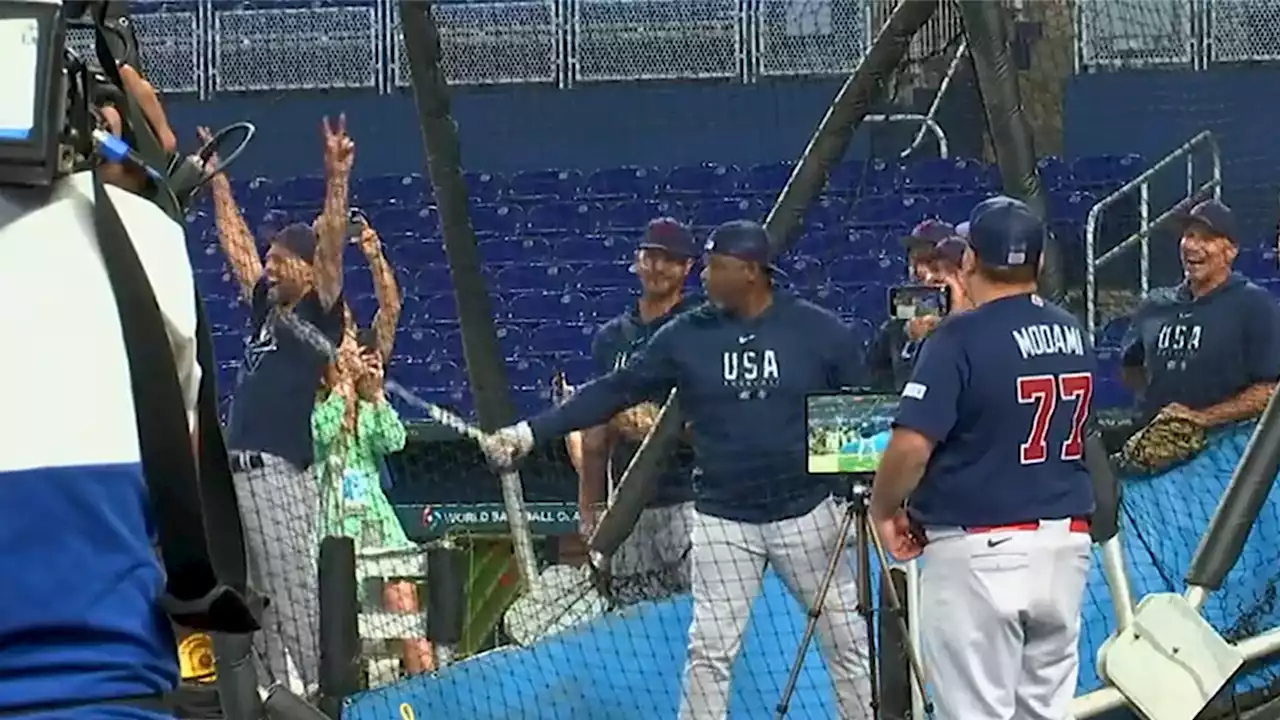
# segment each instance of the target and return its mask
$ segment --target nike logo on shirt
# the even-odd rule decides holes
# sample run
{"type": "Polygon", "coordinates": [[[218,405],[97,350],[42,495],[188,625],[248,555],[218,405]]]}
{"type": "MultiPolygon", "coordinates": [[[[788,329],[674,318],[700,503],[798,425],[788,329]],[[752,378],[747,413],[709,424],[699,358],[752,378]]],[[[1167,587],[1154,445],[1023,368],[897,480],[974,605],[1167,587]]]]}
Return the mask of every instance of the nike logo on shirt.
{"type": "Polygon", "coordinates": [[[987,540],[987,545],[989,548],[993,548],[1003,544],[1013,539],[1009,537],[1003,537],[1005,538],[991,539],[987,540]]]}
{"type": "Polygon", "coordinates": [[[745,344],[749,342],[755,338],[754,334],[739,336],[738,340],[740,344],[745,344]]]}

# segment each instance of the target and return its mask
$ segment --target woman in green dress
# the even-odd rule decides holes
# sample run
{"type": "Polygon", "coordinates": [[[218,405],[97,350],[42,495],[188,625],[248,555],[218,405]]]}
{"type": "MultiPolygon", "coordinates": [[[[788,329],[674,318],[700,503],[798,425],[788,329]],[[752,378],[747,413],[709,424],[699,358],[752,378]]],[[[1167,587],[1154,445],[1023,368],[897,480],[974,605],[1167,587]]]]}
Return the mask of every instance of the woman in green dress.
{"type": "MultiPolygon", "coordinates": [[[[358,340],[348,332],[339,347],[337,363],[330,367],[311,419],[321,486],[321,526],[326,536],[343,536],[353,538],[358,555],[367,550],[409,549],[417,547],[406,536],[381,486],[380,468],[382,457],[402,450],[406,442],[406,430],[394,408],[387,401],[383,392],[384,362],[367,332],[358,340]]],[[[387,611],[412,614],[421,612],[414,583],[399,579],[386,584],[382,603],[387,611]]],[[[403,669],[410,675],[434,669],[430,643],[424,639],[403,639],[403,669]]]]}

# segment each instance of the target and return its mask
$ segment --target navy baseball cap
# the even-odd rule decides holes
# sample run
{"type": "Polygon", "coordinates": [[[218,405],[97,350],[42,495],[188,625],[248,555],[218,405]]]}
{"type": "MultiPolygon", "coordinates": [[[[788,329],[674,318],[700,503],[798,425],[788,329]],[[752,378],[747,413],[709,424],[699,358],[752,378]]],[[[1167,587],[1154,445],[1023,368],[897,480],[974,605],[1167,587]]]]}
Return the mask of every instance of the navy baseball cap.
{"type": "Polygon", "coordinates": [[[933,251],[933,258],[958,267],[961,263],[965,251],[968,247],[968,244],[962,236],[957,235],[938,242],[933,251]]]}
{"type": "Polygon", "coordinates": [[[698,254],[698,249],[693,234],[687,226],[672,217],[661,217],[650,221],[647,226],[638,247],[642,249],[656,249],[661,250],[681,258],[695,258],[698,254]]]}
{"type": "Polygon", "coordinates": [[[997,196],[986,200],[976,205],[970,215],[967,241],[979,261],[990,267],[1013,267],[1038,264],[1045,245],[1045,226],[1039,217],[1023,202],[1007,196],[997,196]]]}
{"type": "Polygon", "coordinates": [[[773,253],[766,229],[758,223],[747,220],[736,220],[721,224],[712,231],[705,244],[704,249],[707,253],[729,256],[758,264],[771,273],[782,274],[772,262],[773,253]]]}
{"type": "Polygon", "coordinates": [[[293,223],[283,228],[270,239],[269,244],[278,246],[287,250],[309,263],[314,259],[317,242],[316,234],[310,226],[303,223],[293,223]]]}
{"type": "Polygon", "coordinates": [[[957,235],[956,227],[938,219],[928,219],[917,224],[908,235],[901,240],[901,244],[908,253],[920,251],[932,251],[942,242],[957,235]]]}
{"type": "Polygon", "coordinates": [[[1191,225],[1200,225],[1208,229],[1211,233],[1225,238],[1234,243],[1238,243],[1237,228],[1233,211],[1224,203],[1218,200],[1210,199],[1197,204],[1181,217],[1181,228],[1184,232],[1191,225]]]}

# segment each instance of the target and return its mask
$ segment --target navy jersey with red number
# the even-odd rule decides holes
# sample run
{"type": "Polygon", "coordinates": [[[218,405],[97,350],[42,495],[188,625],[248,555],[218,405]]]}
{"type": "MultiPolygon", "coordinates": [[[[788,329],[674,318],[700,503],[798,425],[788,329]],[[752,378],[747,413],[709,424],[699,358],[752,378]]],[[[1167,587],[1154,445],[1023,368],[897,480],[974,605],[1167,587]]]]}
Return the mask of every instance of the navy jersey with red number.
{"type": "Polygon", "coordinates": [[[1086,332],[1071,314],[1036,295],[1025,294],[998,299],[944,321],[923,345],[911,379],[903,389],[895,425],[917,431],[937,443],[924,476],[909,504],[912,514],[925,525],[988,526],[1090,515],[1094,508],[1092,485],[1082,460],[1096,371],[1096,358],[1086,332]]]}

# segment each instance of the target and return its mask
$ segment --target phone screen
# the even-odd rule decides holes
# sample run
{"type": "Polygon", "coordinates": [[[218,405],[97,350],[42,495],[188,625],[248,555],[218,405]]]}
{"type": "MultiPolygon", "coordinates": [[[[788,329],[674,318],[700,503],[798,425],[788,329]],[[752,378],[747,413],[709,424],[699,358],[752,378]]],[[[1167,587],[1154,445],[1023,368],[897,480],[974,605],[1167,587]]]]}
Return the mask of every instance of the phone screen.
{"type": "Polygon", "coordinates": [[[349,219],[347,233],[350,239],[358,239],[363,231],[363,213],[358,209],[353,208],[349,212],[349,219]]]}
{"type": "Polygon", "coordinates": [[[892,424],[898,405],[898,395],[866,395],[829,393],[806,395],[807,469],[809,474],[842,474],[875,472],[887,445],[892,424]]]}
{"type": "Polygon", "coordinates": [[[900,320],[910,320],[914,318],[929,316],[943,317],[950,312],[950,288],[946,286],[916,285],[890,287],[888,292],[890,313],[893,318],[900,320]]]}

